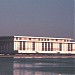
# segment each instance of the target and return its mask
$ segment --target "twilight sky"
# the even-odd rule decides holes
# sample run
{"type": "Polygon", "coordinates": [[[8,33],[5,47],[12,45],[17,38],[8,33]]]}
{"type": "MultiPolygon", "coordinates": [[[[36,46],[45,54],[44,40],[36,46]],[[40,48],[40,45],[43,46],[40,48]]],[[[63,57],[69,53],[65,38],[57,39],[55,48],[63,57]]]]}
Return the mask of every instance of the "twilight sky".
{"type": "Polygon", "coordinates": [[[74,0],[0,0],[0,36],[11,35],[18,35],[35,36],[40,36],[57,37],[69,37],[73,38],[74,36],[74,0]]]}

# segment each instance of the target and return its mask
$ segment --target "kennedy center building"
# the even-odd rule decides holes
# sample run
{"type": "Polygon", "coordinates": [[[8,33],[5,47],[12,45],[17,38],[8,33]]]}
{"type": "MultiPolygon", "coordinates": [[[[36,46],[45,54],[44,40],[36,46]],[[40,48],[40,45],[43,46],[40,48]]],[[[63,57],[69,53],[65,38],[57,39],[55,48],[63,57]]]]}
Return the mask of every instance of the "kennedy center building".
{"type": "Polygon", "coordinates": [[[75,42],[71,42],[72,39],[70,38],[60,38],[46,37],[40,37],[26,36],[0,36],[0,51],[2,51],[3,49],[3,51],[7,50],[12,51],[18,51],[18,53],[54,53],[69,54],[75,54],[75,42]]]}

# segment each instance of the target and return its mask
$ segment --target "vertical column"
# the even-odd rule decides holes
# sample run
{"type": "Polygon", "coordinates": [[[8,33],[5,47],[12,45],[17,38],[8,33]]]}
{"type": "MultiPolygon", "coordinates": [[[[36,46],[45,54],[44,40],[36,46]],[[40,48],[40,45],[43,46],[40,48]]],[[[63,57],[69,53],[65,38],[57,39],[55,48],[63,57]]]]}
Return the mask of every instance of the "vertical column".
{"type": "Polygon", "coordinates": [[[68,42],[68,51],[70,51],[70,44],[68,42]]]}
{"type": "Polygon", "coordinates": [[[25,44],[26,48],[25,46],[26,51],[28,51],[28,42],[26,42],[25,44]]]}
{"type": "Polygon", "coordinates": [[[29,42],[29,50],[32,51],[32,42],[29,42]]]}
{"type": "Polygon", "coordinates": [[[38,42],[35,42],[35,49],[37,53],[38,51],[38,42]]]}
{"type": "Polygon", "coordinates": [[[75,51],[75,43],[72,43],[72,51],[75,51]]]}
{"type": "Polygon", "coordinates": [[[38,50],[40,51],[44,50],[42,48],[42,42],[39,42],[38,45],[38,50]]]}
{"type": "Polygon", "coordinates": [[[38,51],[38,42],[36,42],[36,51],[38,51]]]}
{"type": "Polygon", "coordinates": [[[30,42],[30,49],[32,52],[32,42],[30,42]]]}
{"type": "Polygon", "coordinates": [[[19,50],[20,50],[20,41],[17,41],[16,44],[16,49],[19,50]]]}

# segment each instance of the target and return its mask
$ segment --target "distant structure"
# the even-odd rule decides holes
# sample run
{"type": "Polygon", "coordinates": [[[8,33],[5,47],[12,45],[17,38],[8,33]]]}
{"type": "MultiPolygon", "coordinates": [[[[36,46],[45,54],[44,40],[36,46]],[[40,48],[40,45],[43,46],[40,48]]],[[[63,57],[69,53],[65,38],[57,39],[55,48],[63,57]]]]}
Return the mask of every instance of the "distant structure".
{"type": "Polygon", "coordinates": [[[3,52],[7,52],[8,50],[8,53],[12,53],[13,51],[17,51],[19,53],[53,53],[68,54],[75,54],[75,42],[72,42],[70,41],[74,39],[68,38],[60,38],[46,37],[39,37],[25,36],[0,36],[0,52],[2,53],[3,52]]]}

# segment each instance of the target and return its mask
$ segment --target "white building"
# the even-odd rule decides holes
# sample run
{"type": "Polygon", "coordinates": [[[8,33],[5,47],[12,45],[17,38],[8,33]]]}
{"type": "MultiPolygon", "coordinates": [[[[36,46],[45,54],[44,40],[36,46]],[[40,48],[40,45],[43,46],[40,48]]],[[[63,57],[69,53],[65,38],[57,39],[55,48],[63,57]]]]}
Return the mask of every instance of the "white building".
{"type": "Polygon", "coordinates": [[[18,53],[61,53],[64,54],[62,53],[67,54],[69,53],[70,54],[75,54],[75,42],[71,42],[72,39],[70,38],[59,38],[45,37],[39,37],[25,36],[1,36],[0,39],[0,51],[2,51],[3,49],[3,51],[7,50],[12,51],[12,50],[16,51],[17,49],[18,53]]]}

